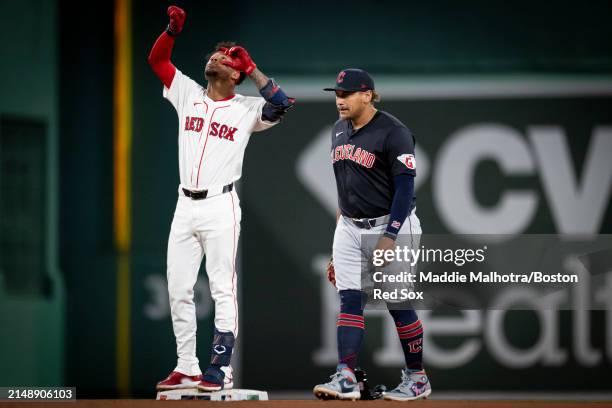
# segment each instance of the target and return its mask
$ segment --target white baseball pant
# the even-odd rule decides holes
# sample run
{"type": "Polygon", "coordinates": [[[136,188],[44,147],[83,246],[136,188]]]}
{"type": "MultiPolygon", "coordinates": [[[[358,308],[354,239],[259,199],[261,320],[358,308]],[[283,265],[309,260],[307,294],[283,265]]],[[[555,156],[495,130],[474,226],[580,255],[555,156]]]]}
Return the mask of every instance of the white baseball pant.
{"type": "Polygon", "coordinates": [[[240,229],[241,213],[239,200],[235,190],[201,200],[194,200],[184,196],[180,190],[179,196],[169,236],[167,259],[167,278],[173,328],[176,339],[178,362],[175,370],[188,375],[199,375],[201,372],[196,354],[196,337],[197,325],[194,298],[194,288],[204,253],[206,256],[206,268],[212,298],[215,304],[215,327],[220,331],[231,332],[237,337],[238,329],[237,281],[235,262],[240,229]]]}

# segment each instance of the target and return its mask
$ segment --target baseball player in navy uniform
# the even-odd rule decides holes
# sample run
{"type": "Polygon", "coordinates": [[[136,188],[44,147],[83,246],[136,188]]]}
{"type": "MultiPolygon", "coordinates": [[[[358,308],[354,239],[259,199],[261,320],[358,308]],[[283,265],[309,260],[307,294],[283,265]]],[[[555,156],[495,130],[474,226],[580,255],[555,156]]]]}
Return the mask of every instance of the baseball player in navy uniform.
{"type": "Polygon", "coordinates": [[[186,17],[185,11],[174,5],[167,10],[170,21],[168,27],[159,37],[152,48],[148,61],[152,69],[163,84],[163,95],[174,107],[178,116],[178,147],[180,183],[177,202],[168,242],[167,271],[169,297],[178,358],[176,367],[167,378],[156,385],[158,390],[197,388],[203,391],[214,391],[233,388],[231,358],[238,330],[237,280],[235,264],[241,217],[240,201],[233,187],[235,182],[241,177],[242,163],[246,147],[252,133],[262,131],[274,126],[294,103],[276,84],[259,70],[245,49],[233,43],[219,43],[207,59],[204,70],[207,86],[203,87],[176,68],[170,58],[175,39],[181,33],[186,17]],[[203,375],[196,354],[196,316],[194,300],[194,288],[204,253],[211,294],[215,304],[215,326],[210,362],[203,375]],[[248,97],[235,93],[235,88],[248,76],[260,91],[261,97],[248,97]]]}
{"type": "MultiPolygon", "coordinates": [[[[371,75],[360,69],[345,69],[338,74],[335,87],[324,89],[336,93],[336,104],[340,117],[333,127],[331,156],[337,187],[339,208],[337,212],[337,223],[333,243],[333,256],[328,268],[328,278],[337,288],[341,302],[337,325],[339,364],[330,382],[315,386],[313,392],[319,398],[360,399],[360,391],[354,372],[363,340],[365,325],[364,316],[365,296],[362,284],[362,254],[369,258],[375,249],[393,249],[398,245],[418,246],[421,230],[420,223],[415,213],[414,179],[416,175],[415,140],[409,129],[398,119],[386,112],[376,109],[373,103],[379,100],[371,75]],[[363,248],[362,239],[367,234],[376,234],[370,248],[363,248]]],[[[394,389],[383,394],[385,399],[403,401],[425,398],[431,394],[431,386],[422,365],[423,328],[414,309],[398,310],[388,304],[389,312],[395,323],[405,359],[401,383],[394,389]]]]}

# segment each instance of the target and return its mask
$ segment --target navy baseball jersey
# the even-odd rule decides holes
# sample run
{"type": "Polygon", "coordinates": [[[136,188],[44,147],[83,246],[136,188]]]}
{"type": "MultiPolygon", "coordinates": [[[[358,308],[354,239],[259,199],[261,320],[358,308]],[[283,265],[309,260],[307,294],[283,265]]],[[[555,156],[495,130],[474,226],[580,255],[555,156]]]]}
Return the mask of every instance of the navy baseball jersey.
{"type": "MultiPolygon", "coordinates": [[[[350,120],[338,120],[332,131],[332,148],[331,155],[337,187],[339,207],[342,215],[352,218],[375,218],[389,214],[394,195],[393,177],[402,174],[416,175],[416,166],[414,152],[415,140],[409,129],[399,120],[387,112],[377,111],[372,119],[363,127],[354,132],[350,120]]],[[[410,211],[414,207],[416,198],[414,196],[410,205],[410,211]]]]}

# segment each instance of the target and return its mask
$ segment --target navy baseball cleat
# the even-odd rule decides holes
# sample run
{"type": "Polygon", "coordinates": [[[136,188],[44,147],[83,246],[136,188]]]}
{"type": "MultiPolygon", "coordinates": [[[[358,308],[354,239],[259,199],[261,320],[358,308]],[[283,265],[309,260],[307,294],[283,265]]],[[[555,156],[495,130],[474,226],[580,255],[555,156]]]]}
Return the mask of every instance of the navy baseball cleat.
{"type": "Polygon", "coordinates": [[[166,379],[157,383],[156,389],[160,391],[165,390],[184,389],[197,388],[202,378],[202,375],[189,376],[185,374],[175,371],[173,371],[166,379]]]}
{"type": "Polygon", "coordinates": [[[331,399],[352,400],[356,400],[360,399],[361,394],[357,380],[353,370],[344,364],[339,364],[337,367],[337,371],[331,377],[330,375],[331,381],[327,383],[318,385],[314,387],[313,392],[316,397],[320,399],[331,399]]]}
{"type": "Polygon", "coordinates": [[[408,401],[420,399],[426,399],[432,392],[431,386],[427,376],[424,370],[416,370],[402,369],[402,382],[394,389],[384,393],[383,399],[387,400],[400,401],[408,401]]]}

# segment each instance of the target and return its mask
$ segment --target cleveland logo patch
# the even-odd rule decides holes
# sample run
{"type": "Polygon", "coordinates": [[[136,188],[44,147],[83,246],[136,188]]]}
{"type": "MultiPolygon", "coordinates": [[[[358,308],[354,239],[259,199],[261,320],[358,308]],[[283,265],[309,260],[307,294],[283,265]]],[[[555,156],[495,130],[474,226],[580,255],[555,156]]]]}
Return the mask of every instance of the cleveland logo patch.
{"type": "Polygon", "coordinates": [[[355,145],[344,144],[346,145],[337,146],[331,153],[332,160],[332,164],[336,162],[342,160],[349,160],[353,161],[358,164],[367,168],[372,168],[374,164],[376,158],[374,154],[369,152],[366,150],[359,147],[355,150],[355,145]]]}
{"type": "Polygon", "coordinates": [[[415,158],[413,154],[403,154],[397,157],[397,159],[407,167],[407,168],[412,170],[416,169],[416,165],[415,158]]]}

